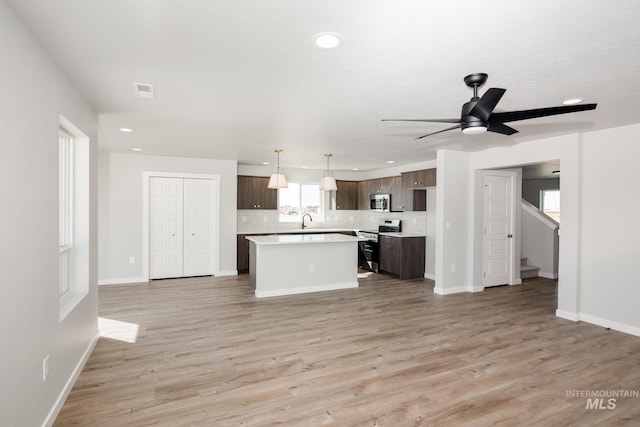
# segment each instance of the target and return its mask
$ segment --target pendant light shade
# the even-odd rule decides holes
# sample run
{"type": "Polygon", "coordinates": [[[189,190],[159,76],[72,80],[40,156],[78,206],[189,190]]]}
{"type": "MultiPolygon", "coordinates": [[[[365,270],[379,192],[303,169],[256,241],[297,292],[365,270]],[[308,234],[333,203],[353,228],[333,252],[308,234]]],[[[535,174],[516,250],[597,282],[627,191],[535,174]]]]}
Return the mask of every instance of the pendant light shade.
{"type": "Polygon", "coordinates": [[[276,173],[271,175],[268,184],[268,188],[273,189],[288,188],[287,180],[285,174],[280,173],[279,164],[279,155],[284,150],[280,149],[276,149],[275,152],[277,155],[277,168],[276,173]]]}
{"type": "Polygon", "coordinates": [[[333,155],[329,153],[324,155],[327,157],[327,168],[325,171],[320,183],[320,191],[337,191],[337,185],[336,181],[331,172],[329,168],[329,159],[333,155]]]}

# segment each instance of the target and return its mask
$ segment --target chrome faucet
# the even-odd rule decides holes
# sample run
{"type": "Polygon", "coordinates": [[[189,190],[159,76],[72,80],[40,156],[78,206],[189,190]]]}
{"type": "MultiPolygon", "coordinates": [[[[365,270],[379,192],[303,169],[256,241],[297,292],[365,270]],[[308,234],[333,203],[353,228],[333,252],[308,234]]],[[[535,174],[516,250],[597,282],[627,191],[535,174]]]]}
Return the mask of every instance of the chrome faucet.
{"type": "Polygon", "coordinates": [[[307,217],[308,216],[310,221],[312,221],[312,218],[310,214],[304,214],[302,218],[302,229],[304,229],[308,226],[306,225],[305,224],[305,217],[307,217]]]}

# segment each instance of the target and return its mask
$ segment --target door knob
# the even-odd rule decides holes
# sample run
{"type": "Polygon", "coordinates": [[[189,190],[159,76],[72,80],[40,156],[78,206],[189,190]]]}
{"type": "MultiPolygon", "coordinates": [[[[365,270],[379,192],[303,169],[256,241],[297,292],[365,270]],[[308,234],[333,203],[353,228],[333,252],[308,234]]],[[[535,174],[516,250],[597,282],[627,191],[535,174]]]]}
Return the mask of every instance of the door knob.
{"type": "Polygon", "coordinates": [[[512,234],[507,234],[509,235],[506,237],[511,238],[514,236],[512,234]]]}

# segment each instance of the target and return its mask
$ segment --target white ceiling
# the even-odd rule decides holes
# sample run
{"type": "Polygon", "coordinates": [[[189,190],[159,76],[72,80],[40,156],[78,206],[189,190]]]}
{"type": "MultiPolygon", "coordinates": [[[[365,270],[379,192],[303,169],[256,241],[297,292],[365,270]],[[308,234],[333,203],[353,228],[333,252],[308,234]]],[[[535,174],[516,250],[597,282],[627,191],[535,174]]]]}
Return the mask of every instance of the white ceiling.
{"type": "Polygon", "coordinates": [[[568,0],[506,1],[270,0],[8,0],[35,36],[100,114],[100,145],[103,150],[132,153],[131,148],[170,155],[238,160],[243,165],[275,160],[274,148],[282,148],[282,166],[323,169],[326,151],[333,153],[333,170],[386,168],[388,159],[399,165],[434,159],[437,147],[476,150],[558,135],[640,122],[640,1],[568,0]],[[381,123],[382,118],[456,118],[473,92],[463,84],[463,76],[476,72],[489,73],[488,86],[508,89],[496,111],[557,106],[565,99],[580,96],[587,102],[598,102],[598,110],[511,123],[520,132],[510,137],[491,133],[468,137],[455,130],[417,141],[413,138],[449,126],[445,124],[381,123]],[[343,35],[342,47],[323,51],[312,44],[312,35],[328,30],[343,35]],[[154,84],[156,100],[135,98],[131,82],[154,84]],[[129,135],[119,131],[122,126],[134,129],[129,135]]]}

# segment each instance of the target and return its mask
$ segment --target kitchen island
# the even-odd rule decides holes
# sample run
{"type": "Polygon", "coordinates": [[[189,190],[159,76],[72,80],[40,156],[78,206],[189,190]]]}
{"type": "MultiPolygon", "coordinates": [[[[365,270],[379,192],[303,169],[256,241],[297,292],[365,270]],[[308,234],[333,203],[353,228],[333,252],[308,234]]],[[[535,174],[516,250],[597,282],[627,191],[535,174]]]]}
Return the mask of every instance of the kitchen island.
{"type": "Polygon", "coordinates": [[[250,241],[249,267],[250,281],[257,298],[358,287],[357,277],[358,253],[357,245],[361,238],[342,234],[328,233],[330,234],[310,234],[251,236],[245,238],[250,241]]]}

